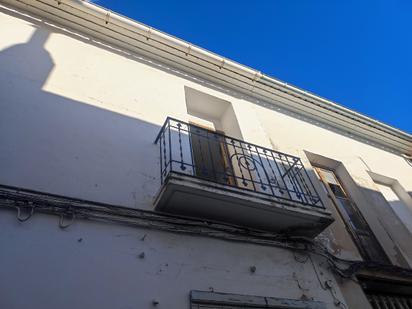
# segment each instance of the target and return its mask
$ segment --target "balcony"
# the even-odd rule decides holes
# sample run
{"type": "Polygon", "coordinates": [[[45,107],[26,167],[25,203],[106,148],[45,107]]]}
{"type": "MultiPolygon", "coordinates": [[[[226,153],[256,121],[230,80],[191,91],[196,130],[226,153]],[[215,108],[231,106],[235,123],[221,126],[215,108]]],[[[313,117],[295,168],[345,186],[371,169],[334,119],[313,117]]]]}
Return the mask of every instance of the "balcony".
{"type": "Polygon", "coordinates": [[[331,215],[325,208],[300,159],[290,155],[259,146],[207,129],[168,117],[154,142],[159,146],[161,187],[154,201],[156,211],[171,213],[216,221],[262,230],[299,236],[313,237],[317,235],[333,222],[331,215]]]}

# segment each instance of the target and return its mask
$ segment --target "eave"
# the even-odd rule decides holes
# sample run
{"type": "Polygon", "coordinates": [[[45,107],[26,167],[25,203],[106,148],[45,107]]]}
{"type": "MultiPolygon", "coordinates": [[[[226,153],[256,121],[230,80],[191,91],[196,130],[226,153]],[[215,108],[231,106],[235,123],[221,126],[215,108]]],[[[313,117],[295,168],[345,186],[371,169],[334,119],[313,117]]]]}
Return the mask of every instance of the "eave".
{"type": "Polygon", "coordinates": [[[78,0],[0,0],[2,2],[13,6],[65,27],[70,28],[118,47],[123,48],[130,52],[146,56],[219,85],[225,86],[250,96],[289,110],[304,117],[337,129],[342,133],[350,137],[360,138],[367,143],[401,154],[412,154],[412,135],[344,107],[338,104],[283,82],[250,68],[164,33],[86,1],[78,0]]]}

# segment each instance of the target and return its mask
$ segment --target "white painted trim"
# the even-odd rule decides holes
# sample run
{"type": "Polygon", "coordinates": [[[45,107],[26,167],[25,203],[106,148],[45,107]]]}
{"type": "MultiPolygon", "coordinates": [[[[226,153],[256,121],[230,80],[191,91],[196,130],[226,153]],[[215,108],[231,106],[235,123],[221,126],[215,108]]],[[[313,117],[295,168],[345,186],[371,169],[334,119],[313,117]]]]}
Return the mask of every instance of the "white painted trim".
{"type": "Polygon", "coordinates": [[[341,130],[350,136],[352,134],[368,140],[373,144],[381,145],[399,153],[405,153],[412,154],[412,135],[349,109],[321,97],[285,83],[267,75],[174,37],[84,0],[0,0],[2,2],[13,5],[47,19],[64,25],[125,48],[131,51],[146,55],[217,83],[230,87],[254,97],[291,110],[302,115],[330,125],[341,130]]]}

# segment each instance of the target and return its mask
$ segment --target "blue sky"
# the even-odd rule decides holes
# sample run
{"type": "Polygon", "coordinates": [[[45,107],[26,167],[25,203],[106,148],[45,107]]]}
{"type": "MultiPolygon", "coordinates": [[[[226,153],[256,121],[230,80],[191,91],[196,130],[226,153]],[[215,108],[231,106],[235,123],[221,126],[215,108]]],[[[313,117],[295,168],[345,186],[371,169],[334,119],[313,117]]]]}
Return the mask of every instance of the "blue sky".
{"type": "Polygon", "coordinates": [[[272,76],[297,86],[408,132],[412,132],[412,0],[356,0],[327,0],[215,1],[135,1],[99,0],[98,4],[241,63],[252,67],[272,76]]]}

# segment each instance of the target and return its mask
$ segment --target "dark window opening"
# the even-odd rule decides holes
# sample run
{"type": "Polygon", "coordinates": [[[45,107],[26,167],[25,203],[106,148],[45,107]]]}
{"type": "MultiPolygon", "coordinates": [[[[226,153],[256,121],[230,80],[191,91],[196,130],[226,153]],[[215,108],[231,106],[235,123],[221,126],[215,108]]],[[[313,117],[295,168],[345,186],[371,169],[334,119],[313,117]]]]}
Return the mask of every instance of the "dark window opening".
{"type": "Polygon", "coordinates": [[[384,251],[358,208],[350,198],[343,187],[340,181],[333,171],[318,167],[315,167],[315,170],[324,187],[324,188],[331,198],[342,218],[357,246],[363,258],[368,261],[378,262],[384,264],[390,264],[390,262],[384,251]]]}
{"type": "Polygon", "coordinates": [[[360,282],[365,293],[373,309],[412,309],[412,283],[401,282],[392,280],[391,281],[385,280],[378,278],[360,278],[360,282]]]}

